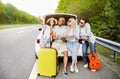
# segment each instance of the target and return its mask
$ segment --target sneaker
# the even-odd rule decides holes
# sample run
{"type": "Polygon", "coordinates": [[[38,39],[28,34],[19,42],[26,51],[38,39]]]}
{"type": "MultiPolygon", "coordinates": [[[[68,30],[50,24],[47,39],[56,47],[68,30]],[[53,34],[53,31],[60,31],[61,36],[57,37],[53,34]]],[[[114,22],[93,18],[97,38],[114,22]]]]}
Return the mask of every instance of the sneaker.
{"type": "Polygon", "coordinates": [[[97,70],[92,70],[90,71],[95,72],[97,70]]]}
{"type": "Polygon", "coordinates": [[[77,65],[75,68],[75,72],[79,72],[77,65]]]}
{"type": "Polygon", "coordinates": [[[85,64],[84,67],[87,68],[88,66],[88,64],[85,64]]]}
{"type": "Polygon", "coordinates": [[[72,65],[70,67],[70,72],[74,72],[74,69],[72,65]]]}
{"type": "Polygon", "coordinates": [[[63,70],[63,74],[64,76],[68,76],[67,72],[65,71],[67,70],[63,70]]]}

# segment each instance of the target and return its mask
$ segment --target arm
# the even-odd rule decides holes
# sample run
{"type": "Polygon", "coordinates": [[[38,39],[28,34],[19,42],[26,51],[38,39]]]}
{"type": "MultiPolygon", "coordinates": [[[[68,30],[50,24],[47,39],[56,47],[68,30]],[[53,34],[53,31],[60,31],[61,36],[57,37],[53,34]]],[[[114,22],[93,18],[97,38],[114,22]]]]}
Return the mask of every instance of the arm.
{"type": "Polygon", "coordinates": [[[53,37],[54,40],[59,40],[59,36],[58,38],[54,32],[53,37]]]}

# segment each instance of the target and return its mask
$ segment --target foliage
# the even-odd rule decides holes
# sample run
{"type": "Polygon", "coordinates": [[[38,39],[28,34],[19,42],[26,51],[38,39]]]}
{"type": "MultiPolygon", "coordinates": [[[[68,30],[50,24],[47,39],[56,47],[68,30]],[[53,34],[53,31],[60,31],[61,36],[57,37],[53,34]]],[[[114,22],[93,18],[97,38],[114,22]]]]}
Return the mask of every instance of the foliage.
{"type": "Polygon", "coordinates": [[[38,23],[38,18],[27,13],[23,11],[17,9],[17,8],[10,4],[9,3],[5,4],[3,4],[0,0],[0,24],[31,24],[38,23]]]}
{"type": "Polygon", "coordinates": [[[94,34],[101,37],[115,41],[120,42],[120,0],[60,0],[59,3],[59,4],[56,10],[57,13],[72,13],[77,15],[79,20],[81,19],[79,18],[84,18],[88,19],[91,24],[91,27],[94,34]]]}

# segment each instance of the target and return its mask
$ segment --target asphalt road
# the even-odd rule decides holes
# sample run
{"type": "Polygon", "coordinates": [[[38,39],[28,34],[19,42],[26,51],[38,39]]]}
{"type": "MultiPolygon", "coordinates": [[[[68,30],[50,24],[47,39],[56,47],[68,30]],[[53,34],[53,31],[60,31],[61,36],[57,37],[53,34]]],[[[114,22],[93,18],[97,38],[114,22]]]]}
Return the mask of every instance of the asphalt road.
{"type": "MultiPolygon", "coordinates": [[[[39,32],[38,30],[39,26],[37,25],[34,26],[26,27],[3,30],[0,30],[0,79],[29,79],[31,73],[31,71],[33,71],[33,75],[30,79],[54,79],[54,78],[45,77],[41,76],[36,76],[37,71],[37,66],[35,65],[36,57],[35,59],[35,54],[34,50],[35,50],[34,46],[35,40],[39,32]],[[34,74],[34,70],[35,72],[35,77],[34,74]]],[[[78,65],[79,73],[71,73],[70,74],[69,69],[71,62],[71,60],[68,64],[68,69],[67,67],[68,75],[67,77],[64,77],[62,72],[63,70],[63,63],[60,64],[60,69],[55,79],[115,79],[119,79],[107,66],[103,64],[101,69],[95,72],[91,72],[87,67],[87,69],[83,67],[83,61],[79,60],[81,61],[78,61],[78,65]]]]}
{"type": "Polygon", "coordinates": [[[39,28],[38,25],[34,25],[36,26],[24,27],[20,28],[16,28],[4,30],[0,30],[0,79],[28,79],[31,71],[35,62],[34,49],[34,43],[35,39],[37,36],[39,32],[38,29],[39,28]]]}

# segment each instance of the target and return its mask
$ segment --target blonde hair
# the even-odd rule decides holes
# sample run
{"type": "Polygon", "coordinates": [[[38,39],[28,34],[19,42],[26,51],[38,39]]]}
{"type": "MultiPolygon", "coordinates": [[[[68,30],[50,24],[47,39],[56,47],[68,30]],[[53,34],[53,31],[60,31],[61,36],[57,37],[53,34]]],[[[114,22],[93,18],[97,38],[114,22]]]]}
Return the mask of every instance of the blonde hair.
{"type": "Polygon", "coordinates": [[[72,29],[72,33],[73,35],[76,27],[76,20],[73,18],[69,18],[70,24],[70,26],[68,26],[68,34],[72,29]]]}
{"type": "Polygon", "coordinates": [[[76,27],[76,20],[74,18],[70,18],[71,22],[71,28],[75,29],[76,27]]]}

